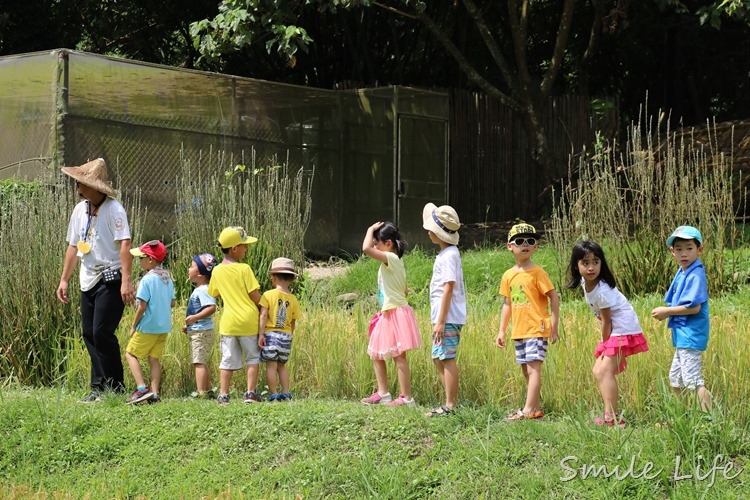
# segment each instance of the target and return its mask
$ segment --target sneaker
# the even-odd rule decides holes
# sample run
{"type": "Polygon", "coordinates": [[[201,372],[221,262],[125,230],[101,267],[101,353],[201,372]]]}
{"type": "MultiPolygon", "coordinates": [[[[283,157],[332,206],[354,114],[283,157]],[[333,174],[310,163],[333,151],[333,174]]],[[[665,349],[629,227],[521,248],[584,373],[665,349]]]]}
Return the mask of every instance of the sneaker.
{"type": "Polygon", "coordinates": [[[102,402],[103,398],[100,393],[96,390],[92,390],[88,395],[78,401],[81,403],[87,403],[102,402]]]}
{"type": "Polygon", "coordinates": [[[244,402],[247,403],[254,403],[261,402],[261,400],[257,394],[253,391],[246,391],[244,395],[244,402]]]}
{"type": "Polygon", "coordinates": [[[139,403],[146,400],[154,394],[147,385],[143,390],[138,390],[134,391],[130,397],[126,402],[126,404],[132,404],[139,403]]]}
{"type": "Polygon", "coordinates": [[[230,396],[227,394],[220,394],[216,399],[217,403],[220,405],[228,405],[230,402],[230,396]]]}
{"type": "Polygon", "coordinates": [[[145,401],[149,404],[160,403],[161,401],[160,397],[158,393],[154,393],[145,401]]]}
{"type": "Polygon", "coordinates": [[[278,399],[280,401],[290,401],[292,398],[292,394],[289,392],[285,393],[280,393],[278,399]]]}
{"type": "Polygon", "coordinates": [[[216,394],[214,390],[208,390],[207,392],[203,394],[203,398],[208,400],[212,400],[216,399],[216,394]]]}
{"type": "Polygon", "coordinates": [[[372,405],[391,402],[392,398],[390,392],[382,395],[377,391],[370,396],[361,400],[362,404],[372,405]]]}
{"type": "Polygon", "coordinates": [[[281,399],[281,394],[279,394],[273,393],[275,394],[270,394],[267,399],[269,402],[273,402],[280,401],[281,399]]]}
{"type": "Polygon", "coordinates": [[[385,402],[386,406],[392,407],[401,406],[415,407],[416,404],[413,398],[410,400],[406,400],[403,394],[400,394],[398,398],[392,401],[386,403],[385,402]]]}

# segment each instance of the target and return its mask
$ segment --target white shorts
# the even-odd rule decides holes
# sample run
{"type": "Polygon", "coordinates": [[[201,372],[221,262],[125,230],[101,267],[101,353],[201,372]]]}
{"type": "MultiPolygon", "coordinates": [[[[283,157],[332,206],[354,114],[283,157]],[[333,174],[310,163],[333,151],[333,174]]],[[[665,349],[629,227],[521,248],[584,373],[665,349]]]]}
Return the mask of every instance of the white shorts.
{"type": "Polygon", "coordinates": [[[222,335],[220,341],[220,349],[222,358],[220,366],[221,370],[239,370],[245,365],[258,365],[260,362],[260,349],[258,345],[258,335],[246,336],[234,336],[222,335]]]}
{"type": "Polygon", "coordinates": [[[675,388],[687,388],[693,390],[697,387],[704,387],[705,385],[702,374],[702,351],[691,349],[677,348],[675,352],[669,374],[670,385],[675,388]]]}

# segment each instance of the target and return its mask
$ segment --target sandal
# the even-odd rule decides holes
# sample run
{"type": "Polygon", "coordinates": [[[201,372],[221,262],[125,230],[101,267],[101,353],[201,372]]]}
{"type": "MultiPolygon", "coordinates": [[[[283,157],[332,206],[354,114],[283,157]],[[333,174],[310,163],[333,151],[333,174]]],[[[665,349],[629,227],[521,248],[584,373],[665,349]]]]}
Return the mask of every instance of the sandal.
{"type": "Polygon", "coordinates": [[[627,425],[621,415],[619,418],[619,421],[616,421],[615,415],[606,411],[604,414],[604,418],[600,417],[596,418],[593,423],[598,426],[614,427],[616,424],[619,428],[623,428],[627,425]]]}
{"type": "Polygon", "coordinates": [[[433,409],[427,413],[425,413],[425,417],[435,417],[448,416],[454,412],[454,408],[451,408],[445,405],[443,405],[433,409]]]}
{"type": "Polygon", "coordinates": [[[543,411],[540,409],[536,411],[528,413],[523,412],[522,408],[518,410],[507,415],[505,419],[507,421],[517,421],[529,419],[539,419],[543,418],[543,411]]]}

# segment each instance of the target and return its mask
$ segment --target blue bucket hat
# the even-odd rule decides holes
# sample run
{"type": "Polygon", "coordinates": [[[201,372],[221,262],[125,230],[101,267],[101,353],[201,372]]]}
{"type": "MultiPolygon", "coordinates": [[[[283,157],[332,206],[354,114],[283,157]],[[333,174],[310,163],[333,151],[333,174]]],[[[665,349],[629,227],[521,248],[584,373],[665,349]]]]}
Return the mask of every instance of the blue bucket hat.
{"type": "Polygon", "coordinates": [[[666,241],[668,247],[672,247],[675,239],[679,238],[680,239],[689,240],[693,239],[697,240],[700,246],[704,245],[703,244],[703,239],[702,235],[698,229],[692,226],[681,226],[676,228],[666,241]]]}

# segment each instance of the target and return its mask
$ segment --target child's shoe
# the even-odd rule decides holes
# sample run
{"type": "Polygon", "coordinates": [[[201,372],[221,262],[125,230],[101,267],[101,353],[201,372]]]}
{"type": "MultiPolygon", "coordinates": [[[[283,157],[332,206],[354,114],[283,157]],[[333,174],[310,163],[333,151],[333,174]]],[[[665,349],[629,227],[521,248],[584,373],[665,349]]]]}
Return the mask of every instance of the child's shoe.
{"type": "Polygon", "coordinates": [[[269,402],[273,402],[280,401],[281,399],[281,394],[273,393],[275,394],[270,394],[267,399],[268,399],[269,402]]]}
{"type": "Polygon", "coordinates": [[[416,404],[413,398],[411,400],[407,400],[403,394],[400,394],[398,398],[392,401],[385,403],[388,407],[402,406],[415,407],[416,404]]]}
{"type": "Polygon", "coordinates": [[[292,396],[291,392],[288,392],[284,393],[280,393],[278,399],[280,401],[290,401],[292,398],[292,396]]]}
{"type": "Polygon", "coordinates": [[[220,394],[217,398],[216,400],[218,405],[228,405],[230,402],[230,398],[229,394],[220,394]]]}
{"type": "Polygon", "coordinates": [[[261,402],[261,400],[257,394],[253,391],[246,391],[244,395],[244,400],[243,398],[244,403],[252,403],[261,402]]]}
{"type": "Polygon", "coordinates": [[[614,427],[625,428],[626,424],[621,414],[618,419],[617,416],[609,412],[604,412],[604,418],[598,417],[594,420],[594,424],[600,426],[614,427]]]}
{"type": "Polygon", "coordinates": [[[387,403],[391,402],[392,398],[390,392],[382,395],[377,391],[370,396],[361,400],[362,404],[371,405],[387,403]]]}
{"type": "Polygon", "coordinates": [[[152,404],[162,402],[158,393],[154,393],[145,401],[149,404],[152,404]]]}
{"type": "Polygon", "coordinates": [[[126,404],[133,404],[142,402],[146,400],[154,394],[147,385],[143,390],[136,389],[126,402],[126,404]]]}

